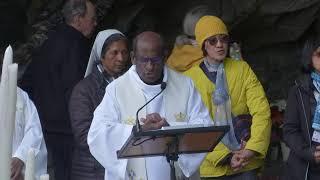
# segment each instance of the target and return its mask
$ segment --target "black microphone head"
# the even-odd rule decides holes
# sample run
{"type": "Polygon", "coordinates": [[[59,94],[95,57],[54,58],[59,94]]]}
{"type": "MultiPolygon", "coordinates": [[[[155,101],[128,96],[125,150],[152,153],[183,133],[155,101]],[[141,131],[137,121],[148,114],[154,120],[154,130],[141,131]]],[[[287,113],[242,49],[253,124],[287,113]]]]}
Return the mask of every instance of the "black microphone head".
{"type": "Polygon", "coordinates": [[[166,87],[167,83],[166,82],[162,82],[161,85],[161,90],[164,90],[166,87]]]}

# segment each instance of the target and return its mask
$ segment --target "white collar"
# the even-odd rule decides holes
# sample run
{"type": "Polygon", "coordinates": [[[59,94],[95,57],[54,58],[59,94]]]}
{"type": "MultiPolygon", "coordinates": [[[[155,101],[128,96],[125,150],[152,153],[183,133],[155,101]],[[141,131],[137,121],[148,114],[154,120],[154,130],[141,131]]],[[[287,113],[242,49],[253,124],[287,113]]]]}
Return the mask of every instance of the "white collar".
{"type": "MultiPolygon", "coordinates": [[[[138,87],[146,93],[153,92],[159,92],[161,89],[161,84],[153,85],[149,85],[143,82],[139,76],[136,71],[136,65],[132,65],[128,71],[133,80],[137,83],[138,87]]],[[[167,82],[168,76],[168,70],[166,66],[164,66],[163,71],[164,75],[163,78],[163,82],[167,82]]]]}

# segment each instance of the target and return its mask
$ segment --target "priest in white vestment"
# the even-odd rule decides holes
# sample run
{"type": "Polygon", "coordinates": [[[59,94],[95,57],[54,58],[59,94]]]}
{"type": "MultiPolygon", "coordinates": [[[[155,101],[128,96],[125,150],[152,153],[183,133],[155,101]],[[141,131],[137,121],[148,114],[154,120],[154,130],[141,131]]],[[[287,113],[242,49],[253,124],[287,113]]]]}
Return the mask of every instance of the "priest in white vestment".
{"type": "Polygon", "coordinates": [[[12,179],[19,179],[24,177],[24,172],[28,153],[30,149],[33,149],[35,153],[35,176],[36,180],[39,180],[40,176],[47,173],[47,151],[43,136],[42,130],[38,114],[34,104],[29,98],[26,92],[17,87],[16,119],[14,133],[13,132],[12,152],[12,164],[11,162],[12,179]]]}
{"type": "MultiPolygon", "coordinates": [[[[116,151],[122,147],[131,134],[135,124],[135,115],[137,110],[161,91],[161,84],[166,83],[166,87],[163,92],[144,108],[140,111],[139,116],[142,130],[146,130],[159,129],[168,123],[171,127],[180,124],[194,124],[211,125],[212,122],[208,111],[202,102],[199,94],[196,90],[191,79],[170,69],[165,66],[165,52],[163,46],[163,41],[160,35],[153,32],[143,32],[137,36],[133,43],[132,61],[134,65],[123,75],[108,85],[106,89],[105,95],[100,105],[96,108],[91,126],[88,135],[88,142],[91,154],[106,168],[105,176],[105,180],[166,180],[170,179],[170,167],[165,157],[160,156],[154,157],[126,159],[117,159],[116,151]]],[[[180,168],[177,170],[183,173],[177,179],[200,179],[198,170],[201,163],[205,156],[205,152],[200,154],[186,154],[180,155],[176,164],[180,168]]]]}

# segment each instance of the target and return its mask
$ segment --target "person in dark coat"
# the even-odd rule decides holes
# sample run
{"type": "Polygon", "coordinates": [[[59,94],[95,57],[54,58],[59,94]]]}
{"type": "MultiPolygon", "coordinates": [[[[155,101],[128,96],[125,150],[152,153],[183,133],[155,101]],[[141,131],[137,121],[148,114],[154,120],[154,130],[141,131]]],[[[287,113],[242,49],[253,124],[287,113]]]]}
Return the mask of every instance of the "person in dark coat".
{"type": "Polygon", "coordinates": [[[58,25],[55,31],[49,33],[48,38],[40,48],[34,53],[33,60],[29,66],[27,73],[30,83],[30,87],[26,89],[35,103],[38,110],[48,150],[49,162],[53,166],[54,176],[56,180],[69,180],[70,178],[73,139],[68,109],[68,103],[73,87],[83,78],[90,53],[90,44],[89,39],[96,25],[96,19],[95,8],[92,2],[88,0],[68,0],[65,4],[62,12],[66,23],[58,25]]]}
{"type": "Polygon", "coordinates": [[[319,127],[320,119],[320,85],[320,39],[312,37],[307,40],[302,55],[304,66],[304,73],[299,79],[295,81],[295,85],[291,89],[288,95],[287,106],[285,114],[285,120],[283,128],[284,141],[291,150],[285,166],[285,170],[283,179],[294,180],[320,180],[320,144],[319,137],[320,131],[319,127]]]}
{"type": "Polygon", "coordinates": [[[128,69],[129,65],[128,45],[125,36],[118,30],[111,29],[99,32],[97,36],[91,52],[90,59],[88,65],[87,72],[88,76],[77,84],[73,90],[70,100],[69,107],[70,116],[73,134],[74,134],[75,143],[74,152],[72,160],[71,180],[103,180],[105,170],[91,154],[87,142],[87,136],[93,117],[93,113],[95,109],[100,103],[105,93],[106,86],[114,79],[121,75],[128,69]]]}

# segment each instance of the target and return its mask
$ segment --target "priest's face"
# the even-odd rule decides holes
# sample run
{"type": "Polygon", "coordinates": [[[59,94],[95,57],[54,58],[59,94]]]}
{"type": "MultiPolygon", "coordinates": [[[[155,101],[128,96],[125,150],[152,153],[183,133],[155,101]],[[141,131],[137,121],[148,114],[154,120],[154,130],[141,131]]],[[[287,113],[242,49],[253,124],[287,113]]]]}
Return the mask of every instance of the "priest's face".
{"type": "Polygon", "coordinates": [[[136,45],[136,49],[132,56],[132,61],[134,62],[132,63],[136,65],[136,70],[140,78],[144,83],[152,85],[153,84],[158,84],[162,82],[164,64],[165,62],[165,57],[163,51],[163,44],[159,35],[158,34],[149,32],[141,35],[148,35],[146,37],[142,36],[143,38],[142,39],[138,39],[136,45]]]}

